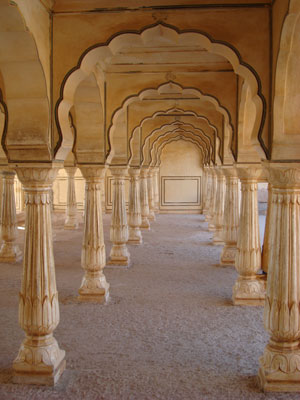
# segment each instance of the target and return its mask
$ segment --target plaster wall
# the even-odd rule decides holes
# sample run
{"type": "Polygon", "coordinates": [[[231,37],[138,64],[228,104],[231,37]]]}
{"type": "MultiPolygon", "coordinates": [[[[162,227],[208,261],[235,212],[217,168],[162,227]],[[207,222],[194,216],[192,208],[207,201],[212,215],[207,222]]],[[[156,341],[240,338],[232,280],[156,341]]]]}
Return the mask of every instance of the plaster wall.
{"type": "Polygon", "coordinates": [[[202,157],[198,148],[195,144],[180,140],[166,145],[162,151],[161,157],[160,174],[160,212],[201,212],[202,206],[201,180],[202,178],[202,157]]]}

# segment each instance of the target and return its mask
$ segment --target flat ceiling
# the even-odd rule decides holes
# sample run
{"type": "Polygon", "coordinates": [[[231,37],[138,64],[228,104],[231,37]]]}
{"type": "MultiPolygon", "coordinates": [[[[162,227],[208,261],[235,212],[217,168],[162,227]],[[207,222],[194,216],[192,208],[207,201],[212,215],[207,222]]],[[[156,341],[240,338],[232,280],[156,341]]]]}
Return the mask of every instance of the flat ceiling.
{"type": "Polygon", "coordinates": [[[271,5],[275,0],[145,0],[142,2],[139,0],[40,0],[44,3],[48,3],[48,6],[56,13],[98,11],[112,10],[135,9],[160,8],[176,8],[195,7],[199,8],[204,7],[225,7],[232,6],[237,7],[252,6],[258,6],[271,5]]]}

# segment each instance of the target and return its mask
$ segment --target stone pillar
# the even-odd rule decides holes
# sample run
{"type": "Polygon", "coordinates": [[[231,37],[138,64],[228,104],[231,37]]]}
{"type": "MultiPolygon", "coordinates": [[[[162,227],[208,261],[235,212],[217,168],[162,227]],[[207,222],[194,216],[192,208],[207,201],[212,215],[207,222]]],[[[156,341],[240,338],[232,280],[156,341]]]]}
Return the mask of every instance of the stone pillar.
{"type": "Polygon", "coordinates": [[[206,193],[204,193],[204,197],[205,207],[204,206],[205,221],[210,222],[211,218],[210,212],[212,195],[212,188],[213,184],[212,175],[210,168],[207,169],[206,186],[206,193]]]}
{"type": "Polygon", "coordinates": [[[217,187],[218,183],[216,170],[212,169],[211,168],[212,182],[211,198],[210,201],[211,203],[209,211],[210,216],[209,225],[208,227],[209,231],[214,231],[215,229],[214,217],[216,208],[216,203],[217,187]]]}
{"type": "Polygon", "coordinates": [[[106,212],[106,168],[105,171],[103,173],[103,178],[102,176],[100,184],[101,188],[101,198],[102,210],[102,214],[105,214],[106,212]]]}
{"type": "Polygon", "coordinates": [[[262,172],[262,168],[251,165],[249,166],[237,167],[238,175],[241,181],[241,191],[242,193],[240,223],[238,236],[236,260],[235,261],[235,266],[239,276],[233,288],[233,303],[236,305],[260,305],[264,304],[265,292],[265,282],[262,278],[262,276],[257,274],[261,267],[261,253],[259,233],[258,211],[257,190],[257,182],[262,172]]]}
{"type": "Polygon", "coordinates": [[[270,333],[270,340],[260,360],[259,378],[261,387],[265,391],[300,392],[300,311],[299,307],[300,301],[300,189],[300,164],[281,164],[274,164],[270,166],[271,200],[270,226],[269,239],[269,260],[264,319],[265,329],[270,333]]]}
{"type": "Polygon", "coordinates": [[[154,199],[155,209],[155,213],[158,213],[159,211],[159,203],[160,205],[159,196],[159,167],[155,167],[154,169],[153,167],[153,171],[154,189],[154,199]]]}
{"type": "Polygon", "coordinates": [[[65,167],[66,173],[67,171],[68,181],[67,202],[66,217],[64,227],[64,229],[71,230],[73,230],[78,229],[77,208],[76,196],[75,189],[75,182],[74,178],[77,168],[78,167],[65,167]]]}
{"type": "Polygon", "coordinates": [[[130,183],[129,204],[128,221],[129,225],[129,238],[128,243],[133,244],[142,244],[142,237],[140,228],[142,221],[141,213],[140,190],[140,169],[136,168],[129,168],[130,179],[130,183]]]}
{"type": "Polygon", "coordinates": [[[17,227],[16,208],[14,188],[15,171],[5,170],[2,173],[2,193],[1,216],[1,230],[2,242],[0,250],[0,262],[11,263],[17,262],[21,259],[22,255],[18,245],[15,242],[17,238],[17,227]]]}
{"type": "Polygon", "coordinates": [[[272,184],[268,183],[268,202],[266,218],[265,225],[264,239],[262,253],[262,269],[266,274],[268,271],[268,263],[270,244],[269,246],[270,227],[271,229],[270,222],[271,224],[270,218],[272,202],[271,201],[271,185],[272,184]]]}
{"type": "Polygon", "coordinates": [[[216,205],[214,217],[214,223],[215,227],[213,240],[214,244],[224,244],[223,237],[224,208],[225,198],[226,182],[225,177],[220,167],[216,170],[218,185],[217,183],[216,201],[216,205]]]}
{"type": "Polygon", "coordinates": [[[224,212],[224,219],[223,238],[225,245],[223,248],[221,255],[221,264],[233,264],[234,266],[237,250],[237,243],[239,223],[239,197],[238,182],[237,171],[233,168],[224,168],[223,171],[225,175],[226,179],[226,188],[224,212]]]}
{"type": "Polygon", "coordinates": [[[110,239],[113,244],[110,254],[110,259],[108,264],[113,265],[121,265],[128,266],[130,257],[126,244],[128,240],[128,230],[125,197],[125,177],[129,168],[119,167],[111,167],[111,171],[113,178],[113,185],[114,189],[112,207],[112,214],[110,232],[110,239]]]}
{"type": "Polygon", "coordinates": [[[53,336],[53,332],[59,323],[59,305],[56,284],[52,240],[51,211],[50,190],[57,172],[54,168],[44,166],[28,167],[17,167],[17,174],[24,187],[26,208],[24,254],[22,283],[19,298],[19,321],[21,328],[25,331],[26,336],[20,348],[18,355],[13,364],[14,376],[12,380],[16,383],[45,385],[55,385],[65,368],[65,351],[60,349],[57,342],[53,336]]]}
{"type": "Polygon", "coordinates": [[[141,171],[140,191],[141,199],[141,209],[142,221],[141,228],[146,229],[150,229],[149,218],[148,220],[149,213],[148,192],[147,177],[148,171],[144,168],[142,168],[141,171]]]}
{"type": "Polygon", "coordinates": [[[154,176],[153,169],[149,167],[148,172],[147,182],[148,196],[149,210],[149,214],[148,219],[154,221],[155,219],[155,212],[154,193],[154,185],[153,174],[154,176]]]}
{"type": "Polygon", "coordinates": [[[95,165],[81,165],[79,167],[86,182],[85,189],[85,201],[84,224],[83,240],[81,256],[81,263],[85,273],[79,291],[79,300],[84,301],[93,301],[101,303],[105,303],[109,295],[109,286],[103,273],[103,270],[106,263],[105,244],[104,245],[103,226],[101,196],[101,181],[105,172],[105,166],[95,165]]]}
{"type": "Polygon", "coordinates": [[[206,198],[208,185],[207,187],[208,177],[207,167],[206,166],[203,168],[202,181],[202,212],[205,216],[207,212],[207,205],[206,198]]]}

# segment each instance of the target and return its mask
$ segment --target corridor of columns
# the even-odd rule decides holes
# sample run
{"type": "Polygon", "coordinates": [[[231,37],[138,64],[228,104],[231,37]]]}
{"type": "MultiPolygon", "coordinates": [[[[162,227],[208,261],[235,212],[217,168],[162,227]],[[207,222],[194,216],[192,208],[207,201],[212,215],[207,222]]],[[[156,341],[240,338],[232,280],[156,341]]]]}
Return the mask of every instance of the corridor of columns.
{"type": "MultiPolygon", "coordinates": [[[[0,377],[0,399],[33,399],[103,399],[108,400],[139,399],[196,399],[266,399],[257,384],[258,360],[268,339],[263,327],[263,308],[232,306],[232,285],[238,275],[233,266],[220,267],[219,260],[222,247],[212,245],[212,236],[202,215],[158,215],[150,230],[143,232],[145,246],[129,246],[134,259],[130,268],[105,266],[105,275],[111,286],[110,299],[104,307],[94,303],[79,302],[77,292],[82,276],[80,258],[83,222],[79,215],[79,231],[63,231],[64,217],[57,212],[53,217],[55,237],[54,246],[57,282],[60,298],[61,322],[56,330],[56,339],[67,352],[67,369],[56,386],[52,388],[37,386],[16,385],[11,382],[11,370],[6,368],[22,338],[22,330],[17,327],[17,295],[20,285],[21,261],[13,265],[1,264],[0,319],[1,328],[0,335],[1,356],[0,377]]],[[[104,232],[108,255],[110,250],[109,239],[110,215],[104,215],[104,232]]],[[[271,398],[290,400],[298,398],[298,394],[273,394],[271,398]]],[[[23,231],[19,230],[18,245],[23,246],[23,231]]]]}
{"type": "Polygon", "coordinates": [[[147,0],[147,7],[134,0],[103,0],[0,0],[0,257],[3,329],[2,390],[30,394],[60,398],[60,391],[73,391],[96,390],[89,393],[90,398],[152,398],[173,399],[185,389],[180,398],[214,397],[243,398],[262,395],[258,390],[276,392],[300,392],[300,100],[300,1],[293,0],[147,0]],[[261,209],[261,184],[264,191],[264,210],[261,209]],[[38,387],[53,386],[52,390],[38,387]]]}

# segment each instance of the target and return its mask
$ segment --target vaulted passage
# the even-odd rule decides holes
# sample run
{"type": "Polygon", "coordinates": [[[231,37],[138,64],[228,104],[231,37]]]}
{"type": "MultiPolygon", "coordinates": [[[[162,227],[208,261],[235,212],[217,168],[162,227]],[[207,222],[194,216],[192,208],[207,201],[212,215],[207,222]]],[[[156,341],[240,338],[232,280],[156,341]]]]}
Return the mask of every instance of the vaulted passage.
{"type": "MultiPolygon", "coordinates": [[[[144,233],[145,246],[129,246],[134,253],[133,265],[128,270],[112,266],[105,268],[105,274],[111,285],[111,298],[105,306],[101,307],[95,303],[80,303],[75,295],[83,274],[79,262],[83,225],[81,220],[78,231],[68,232],[62,230],[64,219],[57,213],[54,217],[55,240],[54,245],[58,288],[60,295],[61,322],[56,331],[56,337],[60,344],[68,353],[68,369],[55,388],[34,387],[34,395],[39,399],[107,399],[112,400],[129,399],[195,399],[261,399],[265,396],[258,391],[256,381],[259,357],[269,337],[263,327],[263,309],[259,307],[234,307],[231,302],[232,284],[238,274],[233,267],[219,267],[220,247],[211,245],[212,234],[207,231],[207,225],[202,215],[159,215],[151,230],[144,233]]],[[[0,264],[1,277],[7,282],[0,292],[0,350],[1,354],[0,377],[0,399],[32,399],[32,392],[26,386],[9,383],[10,371],[3,369],[7,365],[23,334],[21,329],[16,329],[17,309],[17,294],[20,284],[21,262],[12,266],[0,264]]],[[[106,215],[104,219],[104,235],[108,242],[110,216],[106,215]]],[[[285,396],[285,399],[298,399],[296,394],[285,396]]],[[[276,394],[271,399],[282,399],[281,394],[276,394]]],[[[22,233],[17,241],[22,245],[22,233]]]]}

